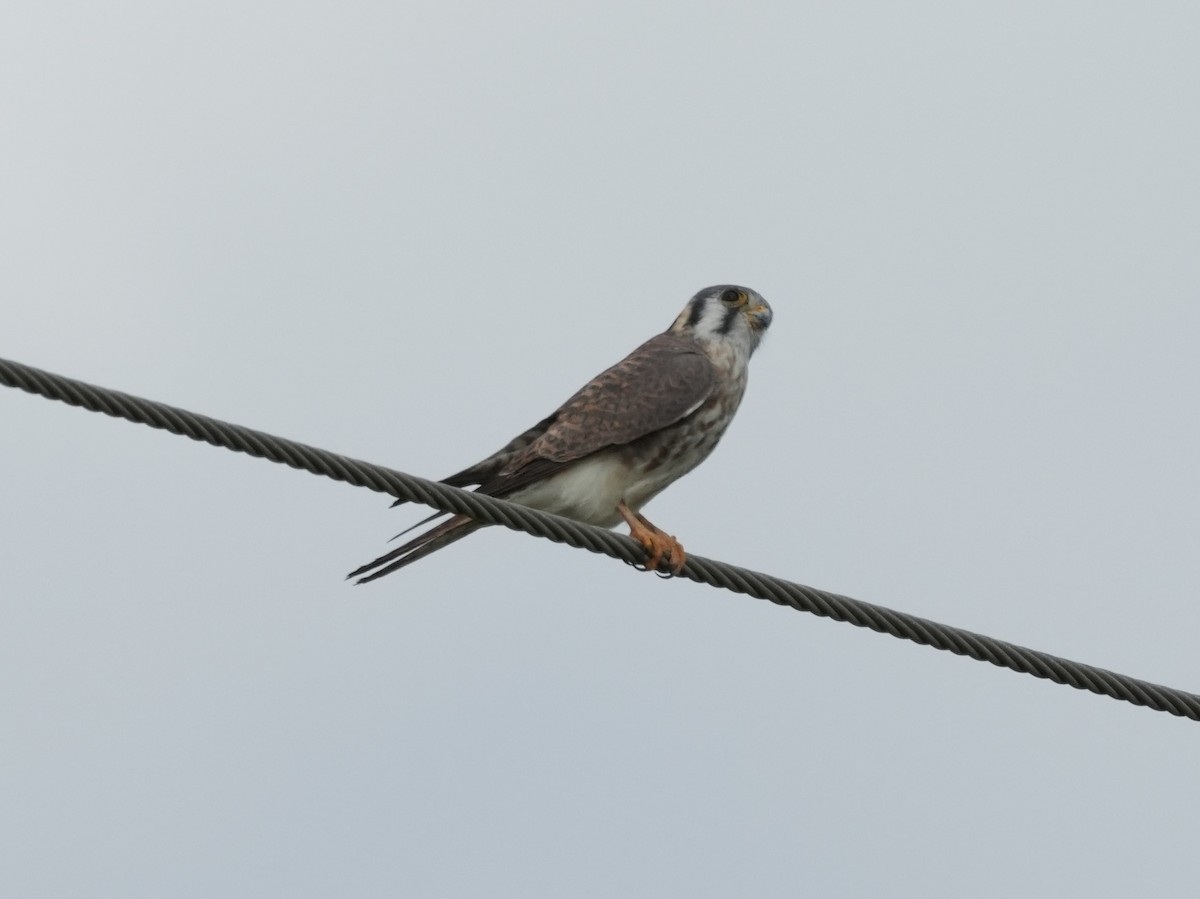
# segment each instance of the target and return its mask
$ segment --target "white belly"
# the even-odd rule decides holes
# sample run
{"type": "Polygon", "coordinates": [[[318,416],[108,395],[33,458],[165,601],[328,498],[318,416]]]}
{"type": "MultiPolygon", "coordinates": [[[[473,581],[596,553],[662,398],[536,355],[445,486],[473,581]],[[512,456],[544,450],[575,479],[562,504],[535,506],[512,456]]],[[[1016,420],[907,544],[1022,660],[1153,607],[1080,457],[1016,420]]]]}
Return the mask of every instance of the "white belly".
{"type": "Polygon", "coordinates": [[[611,527],[623,521],[616,507],[623,501],[635,512],[665,488],[702,462],[716,446],[733,416],[745,388],[745,362],[729,376],[727,383],[689,416],[660,431],[649,434],[625,446],[602,450],[567,466],[552,476],[518,490],[508,497],[513,502],[602,527],[611,527]]]}
{"type": "MultiPolygon", "coordinates": [[[[616,507],[623,501],[634,511],[638,511],[661,491],[695,467],[709,455],[721,437],[725,423],[684,436],[678,429],[669,429],[669,436],[658,445],[632,445],[627,448],[613,448],[596,453],[569,466],[549,478],[521,489],[509,497],[514,502],[602,527],[612,527],[623,520],[616,507]]],[[[704,410],[709,415],[717,418],[717,413],[704,410]]]]}
{"type": "Polygon", "coordinates": [[[510,498],[513,502],[603,527],[611,527],[622,521],[616,507],[624,498],[631,506],[638,507],[631,499],[637,485],[628,467],[616,451],[604,451],[583,459],[551,477],[515,492],[510,498]]]}

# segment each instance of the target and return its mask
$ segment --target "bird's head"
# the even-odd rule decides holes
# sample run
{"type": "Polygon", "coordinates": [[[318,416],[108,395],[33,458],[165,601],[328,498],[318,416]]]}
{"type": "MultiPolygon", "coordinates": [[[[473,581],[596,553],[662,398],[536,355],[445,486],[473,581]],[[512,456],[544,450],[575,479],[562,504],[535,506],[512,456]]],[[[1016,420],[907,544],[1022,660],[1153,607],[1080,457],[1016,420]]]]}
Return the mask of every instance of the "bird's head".
{"type": "Polygon", "coordinates": [[[734,285],[715,285],[699,291],[689,302],[668,331],[689,334],[702,341],[723,342],[733,341],[745,345],[747,353],[753,353],[772,320],[773,313],[770,306],[762,296],[750,288],[734,285]]]}

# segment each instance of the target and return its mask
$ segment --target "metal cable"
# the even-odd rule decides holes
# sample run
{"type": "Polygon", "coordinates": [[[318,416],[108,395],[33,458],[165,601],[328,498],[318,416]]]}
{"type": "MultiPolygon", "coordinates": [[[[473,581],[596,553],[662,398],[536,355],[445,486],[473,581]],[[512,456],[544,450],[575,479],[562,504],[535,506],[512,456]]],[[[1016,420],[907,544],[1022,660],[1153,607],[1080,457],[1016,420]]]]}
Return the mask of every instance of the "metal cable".
{"type": "MultiPolygon", "coordinates": [[[[88,384],[0,358],[0,384],[254,456],[411,501],[613,557],[634,565],[646,560],[642,547],[628,536],[445,485],[156,402],[88,384]]],[[[1200,720],[1200,695],[1141,680],[879,606],[710,559],[689,555],[682,577],[897,637],[1066,685],[1194,720],[1200,720]]]]}

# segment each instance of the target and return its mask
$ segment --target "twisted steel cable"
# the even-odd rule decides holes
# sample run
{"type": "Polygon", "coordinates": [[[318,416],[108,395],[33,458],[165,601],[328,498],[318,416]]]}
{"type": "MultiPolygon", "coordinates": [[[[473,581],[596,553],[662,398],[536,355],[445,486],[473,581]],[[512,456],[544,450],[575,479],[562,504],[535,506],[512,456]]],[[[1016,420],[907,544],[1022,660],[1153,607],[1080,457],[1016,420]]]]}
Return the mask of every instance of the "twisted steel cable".
{"type": "MultiPolygon", "coordinates": [[[[617,558],[632,565],[645,561],[644,549],[631,538],[597,527],[442,484],[139,397],[99,387],[0,358],[0,384],[148,426],[425,505],[617,558]]],[[[928,646],[1173,715],[1200,721],[1200,695],[1148,682],[997,639],[703,557],[689,556],[680,576],[928,646]]]]}

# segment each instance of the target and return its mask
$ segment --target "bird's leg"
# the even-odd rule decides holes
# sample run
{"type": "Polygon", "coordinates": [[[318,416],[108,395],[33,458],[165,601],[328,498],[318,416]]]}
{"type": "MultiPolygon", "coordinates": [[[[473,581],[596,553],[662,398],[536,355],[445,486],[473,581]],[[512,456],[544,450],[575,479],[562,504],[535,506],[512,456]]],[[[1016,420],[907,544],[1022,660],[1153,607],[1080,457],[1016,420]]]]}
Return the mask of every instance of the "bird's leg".
{"type": "Polygon", "coordinates": [[[630,509],[622,500],[616,508],[630,528],[630,536],[642,545],[649,557],[645,564],[645,570],[656,571],[661,564],[668,566],[670,573],[676,575],[680,574],[686,562],[686,554],[682,546],[675,537],[666,533],[651,523],[641,514],[630,509]]]}

